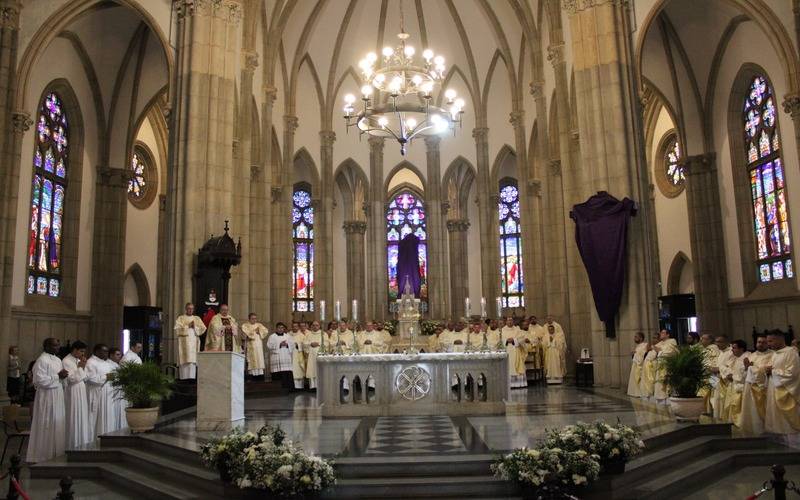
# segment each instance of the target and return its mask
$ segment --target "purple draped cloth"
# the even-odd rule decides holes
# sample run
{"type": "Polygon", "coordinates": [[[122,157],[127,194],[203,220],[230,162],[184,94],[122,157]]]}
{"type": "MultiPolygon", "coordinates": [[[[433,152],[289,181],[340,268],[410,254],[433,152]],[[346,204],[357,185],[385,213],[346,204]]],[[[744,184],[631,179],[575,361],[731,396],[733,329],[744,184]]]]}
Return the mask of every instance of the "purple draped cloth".
{"type": "Polygon", "coordinates": [[[620,305],[624,286],[625,270],[626,238],[629,218],[637,212],[636,203],[627,197],[620,201],[603,190],[589,198],[586,202],[573,206],[570,216],[576,223],[576,242],[583,262],[588,274],[596,309],[600,320],[604,322],[608,338],[615,338],[615,317],[620,305]]]}
{"type": "Polygon", "coordinates": [[[406,281],[410,281],[411,288],[416,298],[420,297],[421,278],[419,264],[419,247],[420,239],[413,234],[408,234],[399,242],[398,249],[398,254],[397,275],[398,279],[399,295],[402,295],[405,289],[406,281]]]}

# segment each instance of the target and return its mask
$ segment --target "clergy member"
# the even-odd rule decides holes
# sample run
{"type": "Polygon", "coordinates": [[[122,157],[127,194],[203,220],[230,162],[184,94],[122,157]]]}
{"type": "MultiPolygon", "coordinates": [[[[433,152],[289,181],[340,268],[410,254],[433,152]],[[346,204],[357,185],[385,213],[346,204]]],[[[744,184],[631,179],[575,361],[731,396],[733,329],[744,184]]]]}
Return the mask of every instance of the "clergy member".
{"type": "Polygon", "coordinates": [[[435,328],[434,333],[429,336],[428,341],[428,345],[427,352],[432,353],[441,351],[441,345],[440,338],[444,330],[444,326],[441,324],[436,324],[435,328]]]}
{"type": "Polygon", "coordinates": [[[265,371],[265,365],[263,339],[267,337],[268,331],[266,327],[258,321],[255,313],[248,314],[248,322],[244,323],[241,328],[245,338],[246,348],[247,369],[249,375],[255,377],[264,375],[265,371]]]}
{"type": "MultiPolygon", "coordinates": [[[[118,389],[114,389],[113,396],[115,414],[114,421],[114,431],[128,427],[127,421],[126,410],[128,403],[124,398],[122,392],[118,389]]],[[[109,351],[109,359],[114,371],[118,370],[123,359],[123,355],[120,349],[112,346],[109,351]]]]}
{"type": "Polygon", "coordinates": [[[765,367],[771,365],[774,352],[768,348],[768,341],[766,335],[759,335],[756,339],[756,351],[748,355],[744,362],[747,371],[742,396],[742,410],[740,424],[741,431],[748,435],[761,435],[764,431],[764,421],[766,408],[767,377],[765,367]]]}
{"type": "Polygon", "coordinates": [[[558,334],[555,323],[547,323],[547,333],[543,339],[545,375],[548,384],[562,384],[565,373],[565,364],[566,346],[564,336],[558,334]]]}
{"type": "Polygon", "coordinates": [[[129,347],[128,351],[121,357],[120,363],[127,363],[142,364],[142,360],[139,354],[143,351],[143,346],[141,342],[135,341],[131,341],[129,347]]]}
{"type": "Polygon", "coordinates": [[[292,358],[292,366],[294,385],[295,390],[304,390],[306,373],[306,358],[302,348],[305,337],[305,333],[299,322],[293,322],[292,325],[292,333],[291,333],[294,343],[292,358]]]}
{"type": "Polygon", "coordinates": [[[228,304],[221,304],[220,311],[211,321],[208,328],[208,332],[205,348],[206,351],[228,351],[238,353],[242,353],[241,342],[241,334],[236,320],[230,314],[228,304]]]}
{"type": "Polygon", "coordinates": [[[517,326],[515,326],[513,317],[509,316],[505,320],[505,324],[500,330],[501,341],[508,355],[508,367],[509,383],[511,388],[520,388],[527,387],[527,382],[525,364],[527,353],[523,345],[524,340],[520,331],[517,326]]]}
{"type": "Polygon", "coordinates": [[[294,339],[286,331],[285,323],[279,322],[275,326],[275,332],[270,335],[267,340],[267,348],[269,355],[269,367],[273,378],[280,378],[283,389],[289,389],[293,387],[292,364],[292,354],[295,348],[294,343],[294,339]]]}
{"type": "Polygon", "coordinates": [[[317,389],[317,358],[321,346],[323,333],[320,328],[320,322],[315,320],[311,324],[310,330],[305,337],[302,348],[306,356],[306,377],[309,382],[309,389],[317,389]]]}
{"type": "Polygon", "coordinates": [[[352,353],[353,345],[356,340],[356,337],[353,331],[348,326],[344,320],[340,320],[338,323],[336,337],[337,342],[336,347],[339,350],[344,354],[348,354],[352,353]]]}
{"type": "Polygon", "coordinates": [[[113,365],[108,361],[109,349],[105,344],[97,344],[94,348],[92,357],[87,361],[86,366],[87,377],[86,382],[89,388],[88,395],[90,417],[94,425],[94,434],[97,436],[114,431],[115,420],[114,391],[109,381],[113,370],[113,365]]]}
{"type": "Polygon", "coordinates": [[[30,434],[26,458],[26,462],[33,463],[45,461],[64,454],[66,446],[66,420],[64,390],[62,382],[70,373],[63,367],[62,361],[56,355],[60,348],[60,340],[53,338],[46,338],[43,343],[43,352],[36,361],[32,370],[33,382],[36,392],[33,408],[30,434]]]}
{"type": "Polygon", "coordinates": [[[647,348],[647,352],[643,364],[643,370],[641,382],[641,397],[645,399],[649,399],[654,397],[654,392],[657,368],[657,358],[658,352],[653,349],[653,347],[659,340],[657,335],[653,335],[647,348]]]}
{"type": "Polygon", "coordinates": [[[365,325],[365,330],[363,331],[357,336],[359,344],[360,353],[365,354],[380,354],[384,353],[388,350],[389,346],[386,341],[386,332],[382,330],[376,330],[374,321],[367,321],[365,325]]]}
{"type": "Polygon", "coordinates": [[[713,375],[716,375],[717,381],[712,392],[711,399],[711,404],[714,418],[721,419],[725,404],[725,396],[727,395],[728,387],[727,375],[733,361],[732,356],[732,350],[730,347],[728,338],[724,335],[716,336],[715,342],[720,352],[715,364],[710,369],[713,375]]]}
{"type": "Polygon", "coordinates": [[[714,337],[709,333],[705,333],[700,336],[699,348],[704,350],[704,363],[711,373],[709,380],[709,387],[705,387],[700,389],[697,394],[698,397],[703,397],[705,402],[705,408],[704,413],[708,415],[713,415],[712,396],[714,389],[719,384],[719,378],[718,374],[711,371],[711,367],[716,367],[720,351],[718,347],[714,342],[714,337]]]}
{"type": "Polygon", "coordinates": [[[667,403],[668,394],[669,390],[664,381],[666,374],[664,363],[664,358],[677,352],[678,348],[676,340],[670,337],[669,331],[661,329],[659,333],[659,342],[653,346],[653,350],[657,353],[655,367],[656,367],[654,383],[654,397],[657,403],[667,403]]]}
{"type": "Polygon", "coordinates": [[[723,420],[730,422],[741,428],[741,422],[742,402],[746,373],[745,361],[748,357],[746,341],[740,340],[736,340],[731,344],[732,354],[732,359],[731,368],[727,376],[728,382],[728,393],[725,399],[725,407],[723,411],[723,420]]]}
{"type": "Polygon", "coordinates": [[[785,335],[779,331],[773,331],[768,334],[768,341],[774,352],[771,364],[764,368],[769,377],[765,418],[765,429],[767,433],[780,434],[791,434],[800,432],[800,360],[797,349],[786,344],[785,335]]]}
{"type": "Polygon", "coordinates": [[[178,348],[179,379],[196,379],[196,373],[197,353],[200,349],[200,337],[206,330],[206,326],[200,317],[194,315],[194,305],[190,302],[185,305],[185,314],[178,317],[175,323],[174,330],[177,338],[178,348]]]}
{"type": "Polygon", "coordinates": [[[67,441],[67,449],[75,449],[94,440],[93,427],[90,418],[86,386],[85,383],[87,376],[85,369],[86,363],[86,344],[80,341],[74,341],[71,346],[71,352],[62,360],[63,368],[69,372],[66,379],[65,394],[67,441]]]}
{"type": "Polygon", "coordinates": [[[459,321],[453,324],[450,331],[443,333],[443,338],[439,339],[446,352],[462,352],[466,351],[468,332],[463,322],[459,321]]]}
{"type": "Polygon", "coordinates": [[[648,345],[644,340],[645,337],[643,332],[636,332],[634,336],[635,347],[632,352],[632,362],[629,377],[627,394],[631,397],[643,397],[642,377],[644,361],[648,351],[648,345]]]}

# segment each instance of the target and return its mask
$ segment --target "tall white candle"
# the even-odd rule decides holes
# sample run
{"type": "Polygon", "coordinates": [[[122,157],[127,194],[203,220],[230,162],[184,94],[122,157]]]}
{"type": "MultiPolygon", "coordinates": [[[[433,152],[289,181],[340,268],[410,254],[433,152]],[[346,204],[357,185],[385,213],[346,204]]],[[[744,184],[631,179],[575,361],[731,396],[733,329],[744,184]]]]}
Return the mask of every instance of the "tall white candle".
{"type": "Polygon", "coordinates": [[[326,319],[326,304],[325,300],[320,300],[319,303],[319,307],[320,323],[324,323],[326,319]]]}
{"type": "Polygon", "coordinates": [[[353,321],[356,322],[358,321],[358,302],[355,298],[352,301],[351,313],[352,312],[353,321]]]}
{"type": "Polygon", "coordinates": [[[502,301],[501,297],[497,297],[496,300],[496,307],[497,319],[502,318],[502,301]]]}
{"type": "Polygon", "coordinates": [[[335,318],[338,323],[341,319],[341,304],[339,300],[338,300],[336,301],[335,302],[335,318]]]}
{"type": "Polygon", "coordinates": [[[482,318],[486,318],[487,314],[486,305],[486,301],[485,297],[481,297],[480,302],[480,313],[482,318]]]}
{"type": "Polygon", "coordinates": [[[465,318],[469,318],[471,314],[470,299],[468,296],[464,301],[465,313],[465,318]]]}

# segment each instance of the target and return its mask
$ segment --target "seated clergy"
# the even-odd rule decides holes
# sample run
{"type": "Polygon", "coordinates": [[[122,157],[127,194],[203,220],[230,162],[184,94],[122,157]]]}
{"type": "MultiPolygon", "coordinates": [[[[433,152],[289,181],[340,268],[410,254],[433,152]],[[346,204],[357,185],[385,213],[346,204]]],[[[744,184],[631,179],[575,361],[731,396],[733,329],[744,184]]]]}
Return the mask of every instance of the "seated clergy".
{"type": "Polygon", "coordinates": [[[643,393],[642,388],[643,364],[648,351],[649,346],[645,341],[644,333],[640,332],[636,332],[634,336],[635,347],[632,352],[632,362],[629,377],[627,394],[632,397],[642,397],[643,393]]]}
{"type": "Polygon", "coordinates": [[[746,369],[746,374],[742,397],[742,411],[739,425],[743,433],[751,435],[761,435],[764,431],[764,421],[766,409],[766,400],[767,378],[765,368],[772,364],[773,351],[768,348],[768,343],[766,335],[761,335],[756,338],[756,351],[748,355],[744,362],[746,369]]]}
{"type": "Polygon", "coordinates": [[[387,341],[388,332],[381,330],[376,330],[374,321],[367,321],[365,328],[357,337],[359,344],[359,349],[362,354],[381,354],[386,353],[389,348],[389,344],[387,341]]]}
{"type": "Polygon", "coordinates": [[[208,327],[207,341],[205,347],[205,351],[229,351],[238,353],[242,353],[241,340],[241,333],[238,325],[235,319],[230,315],[228,304],[222,304],[220,307],[220,312],[213,317],[208,327]]]}
{"type": "Polygon", "coordinates": [[[725,407],[723,411],[723,420],[731,422],[739,428],[741,424],[742,399],[746,374],[746,370],[744,362],[748,358],[747,346],[746,342],[742,340],[736,340],[730,345],[733,353],[731,367],[727,376],[728,382],[728,393],[725,398],[725,407]]]}
{"type": "Polygon", "coordinates": [[[273,378],[280,378],[283,388],[288,389],[292,387],[292,355],[295,349],[293,337],[286,332],[286,325],[279,321],[276,325],[275,332],[268,337],[267,344],[267,348],[269,355],[269,367],[273,378]]]}
{"type": "Polygon", "coordinates": [[[668,395],[668,389],[664,383],[665,371],[663,360],[664,357],[674,354],[677,350],[677,343],[675,339],[670,338],[670,333],[666,330],[659,331],[659,342],[654,345],[653,349],[656,353],[657,360],[656,365],[656,375],[654,381],[654,397],[657,402],[666,403],[668,395]]]}
{"type": "Polygon", "coordinates": [[[302,348],[306,356],[306,377],[309,382],[309,389],[317,389],[317,357],[322,344],[322,336],[325,335],[321,330],[319,321],[314,320],[311,324],[310,330],[305,336],[302,348]]]}
{"type": "Polygon", "coordinates": [[[733,354],[727,336],[721,335],[716,337],[715,341],[720,351],[716,364],[711,367],[712,374],[716,375],[718,380],[712,392],[711,403],[714,418],[721,419],[725,405],[725,396],[727,395],[729,382],[727,376],[733,361],[733,354]]]}
{"type": "Polygon", "coordinates": [[[778,330],[768,333],[768,341],[770,346],[774,351],[771,364],[764,368],[769,377],[765,417],[765,432],[776,434],[792,434],[800,432],[800,360],[797,349],[787,344],[784,334],[778,330]]]}
{"type": "Polygon", "coordinates": [[[266,327],[261,323],[257,321],[257,315],[251,312],[248,316],[248,322],[244,323],[241,327],[245,342],[246,348],[247,369],[250,376],[263,376],[265,372],[265,365],[263,339],[267,337],[268,331],[266,327]]]}

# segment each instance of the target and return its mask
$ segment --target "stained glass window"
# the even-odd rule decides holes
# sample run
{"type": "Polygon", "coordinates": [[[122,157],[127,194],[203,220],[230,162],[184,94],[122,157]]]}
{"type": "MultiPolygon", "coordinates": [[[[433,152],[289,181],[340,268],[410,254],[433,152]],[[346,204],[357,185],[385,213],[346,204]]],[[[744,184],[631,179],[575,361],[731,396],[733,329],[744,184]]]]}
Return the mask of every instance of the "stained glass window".
{"type": "Polygon", "coordinates": [[[784,170],[784,166],[782,162],[775,99],[771,86],[765,76],[758,75],[753,77],[744,100],[743,113],[743,128],[753,211],[753,226],[755,234],[758,280],[763,283],[793,277],[793,266],[791,256],[791,244],[784,170]]]}
{"type": "Polygon", "coordinates": [[[524,307],[524,291],[522,261],[522,253],[519,194],[517,181],[511,178],[503,178],[500,183],[499,203],[500,259],[501,295],[504,308],[524,307]]]}
{"type": "Polygon", "coordinates": [[[28,244],[28,260],[27,293],[52,297],[59,297],[61,292],[61,273],[64,209],[67,180],[69,144],[68,119],[61,99],[55,92],[49,92],[44,98],[39,109],[33,156],[33,175],[28,244]]]}
{"type": "Polygon", "coordinates": [[[300,312],[308,312],[314,310],[313,294],[314,282],[313,264],[314,258],[314,245],[313,241],[314,235],[314,210],[311,197],[311,186],[306,183],[299,183],[294,187],[292,210],[293,244],[293,311],[300,312]]]}
{"type": "Polygon", "coordinates": [[[149,183],[149,157],[145,151],[137,145],[134,149],[130,167],[132,172],[128,187],[128,197],[133,201],[139,201],[144,199],[150,186],[149,183]]]}
{"type": "Polygon", "coordinates": [[[681,156],[681,150],[677,135],[672,135],[668,140],[664,155],[665,156],[664,161],[666,172],[666,178],[672,186],[681,186],[685,180],[685,174],[684,167],[680,164],[681,156]]]}
{"type": "Polygon", "coordinates": [[[409,234],[415,234],[420,240],[418,247],[419,268],[421,280],[420,296],[422,301],[427,301],[427,240],[426,215],[423,202],[413,194],[408,191],[395,196],[389,205],[386,216],[387,222],[387,243],[389,296],[390,304],[399,297],[399,278],[397,268],[398,264],[400,240],[409,234]]]}

